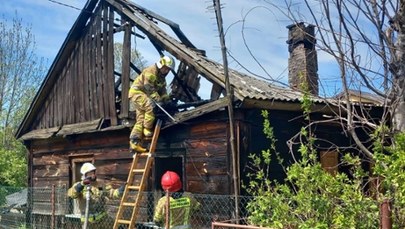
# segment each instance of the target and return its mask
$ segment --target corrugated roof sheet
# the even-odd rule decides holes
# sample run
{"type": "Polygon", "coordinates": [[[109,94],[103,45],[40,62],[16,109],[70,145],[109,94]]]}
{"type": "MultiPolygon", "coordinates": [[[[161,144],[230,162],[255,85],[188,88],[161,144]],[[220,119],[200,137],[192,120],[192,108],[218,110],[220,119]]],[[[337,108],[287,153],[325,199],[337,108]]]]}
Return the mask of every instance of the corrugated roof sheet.
{"type": "MultiPolygon", "coordinates": [[[[276,100],[290,102],[299,102],[303,96],[303,93],[299,92],[298,90],[276,85],[273,83],[239,72],[235,70],[230,69],[229,72],[230,82],[234,90],[235,96],[242,100],[245,98],[261,100],[276,100]]],[[[212,65],[216,66],[218,72],[223,72],[223,66],[213,61],[208,60],[212,65]]],[[[324,102],[322,98],[313,97],[313,102],[324,102]]]]}

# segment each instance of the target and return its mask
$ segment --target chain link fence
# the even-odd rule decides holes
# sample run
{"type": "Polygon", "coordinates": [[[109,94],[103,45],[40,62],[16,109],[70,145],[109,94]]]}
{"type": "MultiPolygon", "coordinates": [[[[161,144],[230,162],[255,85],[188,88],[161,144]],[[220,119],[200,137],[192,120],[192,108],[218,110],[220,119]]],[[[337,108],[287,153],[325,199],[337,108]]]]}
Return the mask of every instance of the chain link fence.
{"type": "MultiPolygon", "coordinates": [[[[82,228],[82,216],[78,201],[67,197],[67,187],[37,188],[20,188],[0,187],[0,204],[1,208],[0,219],[0,229],[5,228],[25,228],[46,229],[61,228],[65,229],[74,228],[82,228]]],[[[190,214],[191,228],[195,229],[212,228],[212,221],[224,221],[236,218],[235,204],[235,200],[234,196],[228,195],[214,195],[192,194],[192,197],[200,204],[199,208],[190,214]]],[[[160,198],[166,198],[163,192],[143,192],[139,211],[136,222],[136,228],[163,228],[153,223],[153,217],[155,212],[155,208],[160,198]]],[[[102,214],[100,219],[97,218],[101,215],[89,215],[98,219],[88,224],[88,228],[113,228],[114,221],[120,203],[120,199],[109,199],[106,194],[98,212],[102,214]]],[[[251,198],[240,195],[237,199],[239,204],[238,211],[239,218],[245,218],[247,213],[245,207],[251,198]]],[[[131,211],[124,211],[124,218],[130,218],[131,211]]],[[[239,223],[244,224],[243,219],[239,223]]]]}
{"type": "MultiPolygon", "coordinates": [[[[22,188],[0,187],[0,229],[16,228],[21,229],[27,228],[44,229],[57,229],[55,228],[67,229],[82,228],[83,223],[80,204],[77,199],[67,198],[67,187],[35,188],[22,188]]],[[[190,213],[190,224],[192,229],[201,229],[210,228],[215,229],[238,228],[260,228],[258,227],[248,226],[248,213],[245,207],[254,199],[246,196],[238,196],[235,201],[235,196],[231,195],[221,195],[191,194],[192,198],[196,200],[200,205],[198,209],[190,213]],[[238,208],[235,210],[235,203],[238,203],[238,208]]],[[[153,221],[155,209],[160,198],[166,198],[163,192],[143,192],[139,211],[137,215],[135,228],[155,229],[164,227],[156,225],[153,221]]],[[[97,214],[90,214],[90,222],[87,228],[108,229],[113,228],[114,222],[121,200],[108,198],[108,193],[103,198],[102,204],[96,208],[97,214]]],[[[380,222],[380,228],[391,228],[392,223],[389,219],[384,223],[384,217],[389,217],[390,205],[385,203],[380,204],[376,202],[376,207],[380,208],[380,217],[376,219],[376,223],[380,222]]],[[[131,210],[127,209],[123,214],[123,218],[130,219],[131,210]]],[[[121,229],[129,227],[122,226],[121,229]]]]}

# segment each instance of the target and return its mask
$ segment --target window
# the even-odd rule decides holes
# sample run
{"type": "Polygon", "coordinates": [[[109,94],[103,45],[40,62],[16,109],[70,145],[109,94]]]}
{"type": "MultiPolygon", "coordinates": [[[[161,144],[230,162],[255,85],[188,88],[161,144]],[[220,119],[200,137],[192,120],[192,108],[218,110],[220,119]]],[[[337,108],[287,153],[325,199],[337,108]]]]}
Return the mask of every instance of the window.
{"type": "MultiPolygon", "coordinates": [[[[71,169],[72,167],[71,174],[70,187],[75,183],[78,181],[82,180],[81,179],[82,174],[80,173],[80,169],[83,164],[87,162],[93,163],[94,165],[94,158],[92,157],[87,157],[83,158],[75,158],[71,159],[71,169]]],[[[73,212],[71,213],[80,215],[79,205],[77,200],[73,200],[72,202],[73,206],[72,205],[73,212]]]]}
{"type": "Polygon", "coordinates": [[[338,152],[336,151],[322,151],[324,152],[320,152],[320,160],[322,168],[326,171],[335,176],[338,171],[338,152]]]}

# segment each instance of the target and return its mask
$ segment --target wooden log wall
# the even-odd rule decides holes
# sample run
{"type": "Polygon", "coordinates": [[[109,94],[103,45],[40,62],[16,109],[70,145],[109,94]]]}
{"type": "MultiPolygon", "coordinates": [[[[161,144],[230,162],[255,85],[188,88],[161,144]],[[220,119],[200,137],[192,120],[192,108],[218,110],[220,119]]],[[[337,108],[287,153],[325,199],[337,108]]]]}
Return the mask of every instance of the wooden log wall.
{"type": "Polygon", "coordinates": [[[73,137],[63,138],[62,137],[45,140],[37,140],[32,142],[30,149],[32,156],[32,161],[29,166],[31,170],[31,187],[51,187],[53,183],[58,186],[64,186],[68,187],[72,184],[70,181],[72,174],[72,159],[85,158],[94,160],[97,170],[98,179],[102,182],[111,183],[114,185],[118,185],[126,180],[132,159],[132,157],[128,151],[128,130],[120,132],[99,133],[87,134],[73,137]]]}
{"type": "Polygon", "coordinates": [[[43,107],[41,108],[31,129],[44,129],[67,124],[78,123],[94,120],[100,118],[104,118],[111,121],[111,125],[117,125],[117,116],[114,83],[115,79],[114,74],[114,58],[113,54],[114,36],[114,10],[106,3],[98,6],[95,12],[89,20],[86,27],[82,32],[82,35],[75,41],[73,46],[70,46],[62,52],[68,52],[68,57],[63,60],[62,68],[54,69],[57,78],[50,92],[46,96],[43,107]]]}
{"type": "Polygon", "coordinates": [[[230,194],[231,189],[230,184],[230,159],[228,151],[228,145],[227,141],[228,137],[228,128],[226,122],[212,122],[210,123],[203,123],[191,127],[190,132],[190,137],[185,141],[186,151],[186,161],[185,168],[187,183],[187,191],[195,193],[226,194],[230,194]]]}

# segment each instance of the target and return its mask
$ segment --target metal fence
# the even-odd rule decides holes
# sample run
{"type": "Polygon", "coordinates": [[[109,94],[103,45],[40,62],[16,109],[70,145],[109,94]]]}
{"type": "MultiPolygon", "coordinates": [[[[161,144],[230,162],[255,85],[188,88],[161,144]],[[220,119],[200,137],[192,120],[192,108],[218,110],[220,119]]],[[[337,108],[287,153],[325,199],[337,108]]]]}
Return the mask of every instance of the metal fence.
{"type": "MultiPolygon", "coordinates": [[[[7,228],[15,228],[22,229],[26,228],[45,229],[54,229],[58,228],[65,229],[82,228],[82,223],[80,209],[78,201],[67,197],[67,187],[36,188],[13,188],[0,186],[0,229],[7,228]]],[[[260,228],[258,227],[247,226],[248,213],[246,209],[247,204],[252,201],[252,197],[240,196],[236,199],[238,203],[238,208],[236,213],[234,196],[230,195],[221,195],[193,194],[192,197],[200,204],[199,208],[191,213],[190,222],[192,229],[200,229],[211,228],[215,229],[238,228],[260,228]]],[[[155,208],[160,198],[165,198],[163,192],[143,192],[138,215],[136,228],[163,228],[153,224],[153,217],[155,212],[155,208]]],[[[106,196],[102,205],[102,209],[104,213],[103,218],[95,223],[90,223],[88,228],[109,229],[113,227],[115,217],[120,203],[120,199],[110,199],[106,196]]],[[[376,207],[380,206],[379,225],[380,228],[392,228],[390,201],[386,201],[381,204],[376,203],[376,207]]],[[[124,218],[131,218],[127,215],[131,213],[126,210],[124,218]]]]}
{"type": "MultiPolygon", "coordinates": [[[[38,229],[61,228],[65,229],[72,228],[82,228],[81,215],[77,201],[67,197],[67,189],[64,187],[18,189],[12,188],[0,187],[0,202],[1,209],[0,218],[0,229],[5,228],[34,228],[38,229]]],[[[224,221],[235,218],[235,201],[234,196],[228,195],[211,195],[193,194],[192,197],[201,204],[197,211],[192,212],[190,219],[191,228],[196,229],[211,228],[214,221],[224,221]]],[[[156,205],[160,198],[164,197],[164,192],[143,192],[141,206],[136,222],[137,224],[136,228],[160,228],[153,223],[153,217],[156,205]]],[[[97,223],[90,223],[88,228],[112,228],[114,223],[120,200],[110,199],[106,197],[103,205],[103,209],[106,213],[102,220],[97,221],[97,223]]],[[[242,218],[246,216],[246,212],[245,207],[250,199],[249,197],[240,196],[236,199],[239,201],[238,215],[242,218]]],[[[124,214],[129,214],[129,212],[124,212],[124,214]]]]}

